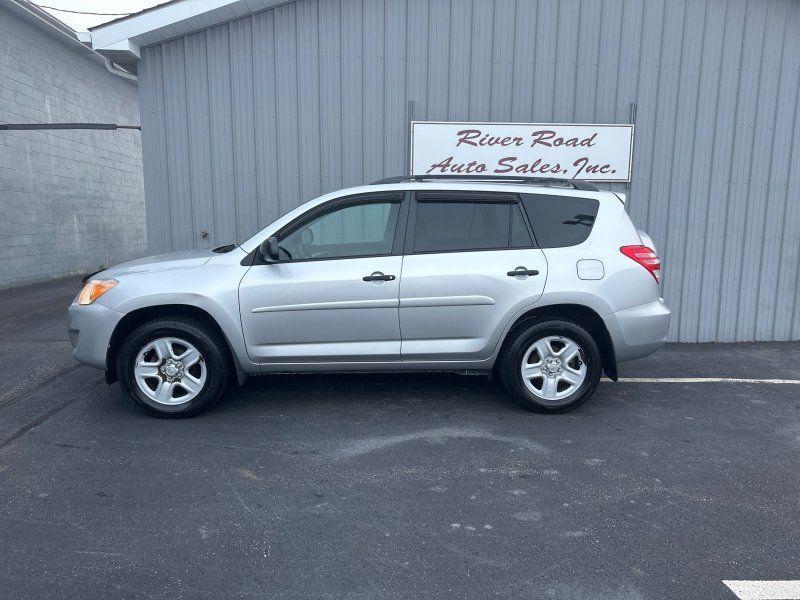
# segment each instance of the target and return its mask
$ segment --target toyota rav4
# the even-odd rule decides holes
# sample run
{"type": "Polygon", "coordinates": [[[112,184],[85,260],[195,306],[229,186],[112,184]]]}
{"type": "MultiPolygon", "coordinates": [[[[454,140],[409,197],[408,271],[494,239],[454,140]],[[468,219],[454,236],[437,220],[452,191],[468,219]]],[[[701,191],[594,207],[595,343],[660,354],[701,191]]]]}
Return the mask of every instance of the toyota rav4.
{"type": "Polygon", "coordinates": [[[399,177],[323,195],[291,211],[246,241],[210,250],[187,251],[131,261],[92,275],[69,308],[69,333],[77,360],[105,371],[108,383],[118,380],[133,402],[155,416],[178,417],[194,415],[219,400],[231,378],[241,383],[250,375],[289,372],[356,371],[444,371],[495,374],[512,396],[532,411],[562,412],[584,403],[596,389],[603,373],[615,381],[618,362],[644,357],[664,345],[671,313],[659,295],[660,260],[648,235],[636,229],[625,210],[624,196],[579,182],[555,180],[483,180],[399,177]]]}

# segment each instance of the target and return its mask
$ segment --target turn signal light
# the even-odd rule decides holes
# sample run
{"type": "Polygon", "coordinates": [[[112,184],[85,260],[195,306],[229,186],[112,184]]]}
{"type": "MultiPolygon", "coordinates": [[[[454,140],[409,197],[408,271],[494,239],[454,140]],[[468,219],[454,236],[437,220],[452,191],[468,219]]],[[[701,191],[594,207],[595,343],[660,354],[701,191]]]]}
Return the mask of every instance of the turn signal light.
{"type": "Polygon", "coordinates": [[[657,283],[659,282],[660,268],[661,264],[659,258],[653,249],[642,245],[633,245],[631,246],[624,246],[619,249],[623,254],[641,265],[653,276],[657,283]]]}
{"type": "Polygon", "coordinates": [[[117,285],[118,281],[114,279],[108,279],[104,280],[93,280],[87,282],[77,297],[77,303],[80,305],[88,305],[92,303],[98,298],[117,285]]]}

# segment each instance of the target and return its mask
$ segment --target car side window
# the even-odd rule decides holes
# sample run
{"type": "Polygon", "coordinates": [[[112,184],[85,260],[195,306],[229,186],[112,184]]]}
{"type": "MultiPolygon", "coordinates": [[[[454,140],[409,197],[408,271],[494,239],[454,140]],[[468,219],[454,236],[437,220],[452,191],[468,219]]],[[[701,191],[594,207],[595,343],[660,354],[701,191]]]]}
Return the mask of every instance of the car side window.
{"type": "Polygon", "coordinates": [[[522,204],[528,216],[539,246],[543,248],[555,248],[573,246],[583,242],[590,236],[599,208],[599,203],[596,199],[547,194],[521,194],[522,204]]]}
{"type": "Polygon", "coordinates": [[[279,244],[279,252],[282,260],[308,260],[330,258],[346,258],[364,256],[391,254],[396,230],[400,205],[400,201],[365,201],[332,210],[302,224],[280,237],[279,244]]]}
{"type": "Polygon", "coordinates": [[[519,208],[514,201],[473,200],[453,198],[441,199],[431,196],[427,196],[418,200],[416,212],[413,252],[447,252],[531,247],[533,243],[519,208]]]}
{"type": "Polygon", "coordinates": [[[529,231],[522,215],[519,205],[514,204],[511,209],[511,248],[529,248],[533,246],[533,242],[529,231]]]}

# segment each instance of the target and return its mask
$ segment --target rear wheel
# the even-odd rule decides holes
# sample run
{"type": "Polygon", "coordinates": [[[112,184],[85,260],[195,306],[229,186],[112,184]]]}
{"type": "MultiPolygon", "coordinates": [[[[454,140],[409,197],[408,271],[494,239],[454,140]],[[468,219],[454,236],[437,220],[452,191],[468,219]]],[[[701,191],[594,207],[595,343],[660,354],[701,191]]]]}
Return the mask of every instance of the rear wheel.
{"type": "Polygon", "coordinates": [[[140,325],[124,341],[118,354],[117,371],[122,386],[136,405],[152,415],[162,417],[185,417],[192,416],[209,407],[217,401],[224,391],[230,372],[225,342],[201,322],[189,319],[157,319],[140,325]]]}
{"type": "Polygon", "coordinates": [[[598,385],[603,370],[598,345],[589,333],[577,324],[569,321],[552,320],[533,324],[519,331],[501,359],[500,374],[504,385],[510,394],[524,407],[539,412],[565,412],[579,406],[589,399],[598,385]]]}

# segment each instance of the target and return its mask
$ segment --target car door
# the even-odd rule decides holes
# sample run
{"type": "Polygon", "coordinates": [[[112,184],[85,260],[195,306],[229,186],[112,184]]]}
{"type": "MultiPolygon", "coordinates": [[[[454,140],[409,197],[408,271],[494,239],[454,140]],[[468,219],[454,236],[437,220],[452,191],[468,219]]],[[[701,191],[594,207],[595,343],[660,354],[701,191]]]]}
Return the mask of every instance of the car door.
{"type": "Polygon", "coordinates": [[[403,361],[430,360],[468,361],[483,360],[491,355],[507,322],[524,308],[534,304],[542,295],[547,275],[547,264],[543,252],[535,246],[529,224],[514,194],[427,192],[417,194],[411,209],[400,290],[400,320],[403,361]]]}
{"type": "Polygon", "coordinates": [[[402,193],[361,195],[345,198],[317,207],[277,233],[280,259],[272,264],[253,264],[240,283],[240,306],[243,330],[248,352],[252,360],[259,363],[289,363],[400,360],[400,336],[398,313],[399,280],[402,264],[402,245],[408,204],[402,193]]]}

